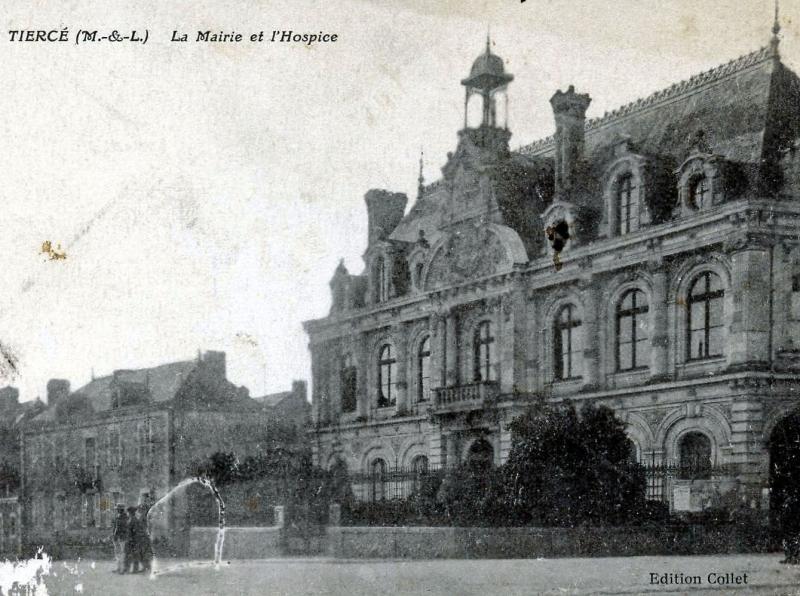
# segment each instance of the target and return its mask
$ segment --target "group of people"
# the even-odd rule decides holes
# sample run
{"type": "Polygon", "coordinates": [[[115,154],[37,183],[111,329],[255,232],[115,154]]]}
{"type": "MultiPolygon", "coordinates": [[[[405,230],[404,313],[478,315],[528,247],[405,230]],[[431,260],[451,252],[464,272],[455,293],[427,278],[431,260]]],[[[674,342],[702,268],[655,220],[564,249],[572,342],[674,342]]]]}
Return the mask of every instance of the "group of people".
{"type": "Polygon", "coordinates": [[[152,547],[147,525],[146,509],[144,505],[137,507],[132,506],[127,508],[127,513],[124,505],[118,505],[114,524],[112,537],[114,545],[115,557],[117,564],[116,572],[121,574],[142,572],[150,570],[153,556],[152,547]]]}

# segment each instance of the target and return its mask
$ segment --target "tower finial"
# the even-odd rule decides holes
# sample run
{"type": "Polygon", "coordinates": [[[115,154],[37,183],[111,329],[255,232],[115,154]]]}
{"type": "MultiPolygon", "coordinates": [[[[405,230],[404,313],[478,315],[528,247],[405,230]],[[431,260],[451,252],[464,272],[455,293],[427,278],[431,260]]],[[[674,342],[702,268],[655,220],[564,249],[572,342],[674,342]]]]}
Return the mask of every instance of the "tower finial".
{"type": "Polygon", "coordinates": [[[487,28],[486,49],[486,53],[487,55],[491,53],[490,48],[491,44],[490,33],[490,24],[487,24],[487,28]]]}
{"type": "Polygon", "coordinates": [[[419,168],[418,181],[418,193],[417,197],[418,199],[422,197],[424,184],[423,165],[424,150],[422,146],[420,150],[419,168]]]}
{"type": "Polygon", "coordinates": [[[773,25],[771,30],[772,36],[770,44],[773,50],[777,50],[778,45],[780,41],[779,34],[781,30],[779,14],[779,0],[775,0],[774,14],[774,18],[773,25]]]}

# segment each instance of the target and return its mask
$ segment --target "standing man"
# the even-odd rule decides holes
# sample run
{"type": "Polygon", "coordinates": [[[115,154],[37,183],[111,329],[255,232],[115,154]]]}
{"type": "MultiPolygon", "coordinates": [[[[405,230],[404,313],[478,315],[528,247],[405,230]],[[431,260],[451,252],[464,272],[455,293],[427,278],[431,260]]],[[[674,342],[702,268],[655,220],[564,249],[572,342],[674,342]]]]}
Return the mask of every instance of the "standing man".
{"type": "Polygon", "coordinates": [[[116,514],[113,527],[112,539],[114,547],[114,553],[117,565],[116,572],[122,574],[127,571],[126,547],[129,537],[129,520],[123,504],[117,504],[116,509],[116,514]]]}

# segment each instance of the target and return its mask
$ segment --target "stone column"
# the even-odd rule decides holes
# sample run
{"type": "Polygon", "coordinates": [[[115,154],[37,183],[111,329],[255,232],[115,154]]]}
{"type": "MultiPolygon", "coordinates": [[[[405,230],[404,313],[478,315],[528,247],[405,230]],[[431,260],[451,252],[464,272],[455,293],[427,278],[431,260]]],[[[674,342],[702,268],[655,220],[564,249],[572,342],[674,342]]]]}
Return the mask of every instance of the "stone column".
{"type": "Polygon", "coordinates": [[[751,382],[752,387],[740,387],[746,381],[738,380],[731,383],[733,393],[737,393],[745,389],[746,395],[734,396],[730,411],[731,421],[731,429],[730,462],[737,465],[737,477],[741,483],[740,492],[747,497],[748,502],[752,499],[758,500],[762,489],[769,485],[769,453],[761,437],[764,424],[764,406],[755,394],[769,391],[768,383],[751,382]]]}
{"type": "Polygon", "coordinates": [[[651,345],[650,364],[650,371],[651,379],[655,381],[668,380],[668,354],[669,340],[667,324],[667,272],[659,268],[654,268],[651,272],[653,281],[650,320],[652,327],[649,332],[651,345]]]}
{"type": "Polygon", "coordinates": [[[312,422],[316,425],[321,423],[320,412],[320,380],[320,353],[318,345],[310,344],[309,349],[311,354],[312,384],[312,422]]]}
{"type": "Polygon", "coordinates": [[[599,359],[600,349],[598,331],[599,304],[598,295],[599,291],[597,287],[599,280],[595,277],[589,277],[581,281],[580,287],[584,304],[582,325],[584,336],[583,371],[583,389],[595,389],[599,383],[599,359]]]}
{"type": "Polygon", "coordinates": [[[392,337],[394,341],[396,351],[397,371],[397,380],[396,384],[397,398],[396,409],[398,413],[404,413],[408,411],[409,407],[408,382],[407,384],[408,368],[408,345],[407,330],[405,325],[401,323],[394,326],[392,330],[392,337]]]}
{"type": "Polygon", "coordinates": [[[742,236],[727,244],[732,260],[731,300],[725,299],[726,308],[732,303],[732,318],[726,318],[726,323],[730,322],[727,344],[728,365],[735,368],[766,368],[770,360],[769,348],[770,296],[771,249],[767,245],[767,239],[750,236],[742,236]]]}
{"type": "Polygon", "coordinates": [[[355,351],[355,357],[358,369],[357,372],[357,409],[359,417],[366,418],[369,410],[369,397],[368,384],[370,376],[369,373],[369,359],[367,341],[367,334],[363,333],[357,337],[354,343],[355,351]]]}
{"type": "Polygon", "coordinates": [[[443,454],[444,464],[448,467],[452,467],[458,465],[460,462],[460,437],[454,432],[450,432],[442,435],[442,442],[444,447],[443,454]]]}
{"type": "Polygon", "coordinates": [[[446,323],[446,347],[445,351],[446,369],[446,386],[454,386],[459,384],[458,363],[457,317],[457,314],[453,309],[447,314],[446,323]]]}
{"type": "Polygon", "coordinates": [[[531,334],[528,329],[528,307],[524,289],[520,281],[515,285],[509,298],[510,322],[510,331],[513,335],[511,346],[510,361],[512,369],[511,374],[509,391],[526,391],[530,389],[528,385],[528,363],[530,338],[531,334]]]}

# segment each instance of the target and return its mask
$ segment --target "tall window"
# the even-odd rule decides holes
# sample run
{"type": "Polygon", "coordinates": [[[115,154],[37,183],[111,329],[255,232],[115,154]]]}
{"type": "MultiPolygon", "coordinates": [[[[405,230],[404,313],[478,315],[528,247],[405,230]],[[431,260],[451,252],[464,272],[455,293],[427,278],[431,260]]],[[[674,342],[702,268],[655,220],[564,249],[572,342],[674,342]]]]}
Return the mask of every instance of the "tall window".
{"type": "Polygon", "coordinates": [[[628,174],[619,179],[617,187],[617,203],[618,231],[620,235],[628,234],[637,230],[639,226],[638,211],[638,206],[635,194],[636,188],[634,185],[632,175],[628,174]]]}
{"type": "Polygon", "coordinates": [[[388,267],[383,256],[379,256],[376,260],[374,271],[375,271],[376,302],[382,302],[387,301],[389,297],[390,284],[388,267]]]}
{"type": "Polygon", "coordinates": [[[145,421],[139,423],[137,429],[138,438],[137,451],[138,463],[143,464],[150,459],[151,455],[152,444],[151,423],[150,419],[146,419],[145,421]]]}
{"type": "Polygon", "coordinates": [[[379,386],[378,407],[384,407],[394,405],[396,401],[397,363],[391,345],[387,344],[380,349],[379,362],[379,386]]]}
{"type": "Polygon", "coordinates": [[[473,340],[474,350],[474,372],[473,376],[475,382],[495,381],[497,377],[494,354],[494,345],[495,339],[493,333],[492,326],[490,321],[483,321],[476,327],[473,340]]]}
{"type": "Polygon", "coordinates": [[[697,209],[702,209],[708,206],[708,202],[710,198],[710,194],[707,179],[704,174],[691,179],[689,186],[689,199],[692,206],[697,209]]]}
{"type": "Polygon", "coordinates": [[[120,433],[118,428],[112,428],[108,430],[107,439],[108,443],[107,458],[108,466],[114,468],[121,466],[121,456],[120,433]]]}
{"type": "Polygon", "coordinates": [[[417,365],[418,381],[417,385],[418,391],[417,399],[421,402],[427,400],[429,396],[430,386],[430,361],[431,357],[430,344],[430,338],[428,335],[420,344],[417,356],[417,365]]]}
{"type": "Polygon", "coordinates": [[[370,471],[371,473],[371,485],[370,487],[371,497],[373,501],[383,501],[386,497],[386,482],[387,466],[385,461],[379,458],[372,462],[370,471]]]}
{"type": "Polygon", "coordinates": [[[357,404],[357,371],[352,354],[347,353],[342,360],[341,377],[341,400],[343,412],[352,412],[356,410],[357,404]]]}
{"type": "Polygon", "coordinates": [[[623,371],[648,366],[650,354],[650,345],[648,341],[648,307],[646,295],[642,290],[634,289],[625,293],[617,307],[616,321],[617,353],[617,369],[623,371]]]}
{"type": "Polygon", "coordinates": [[[724,290],[719,276],[711,272],[704,272],[697,277],[690,287],[688,299],[688,307],[689,311],[687,341],[688,359],[693,360],[715,357],[723,355],[723,304],[724,290]]]}
{"type": "Polygon", "coordinates": [[[93,474],[95,470],[96,460],[96,442],[95,438],[85,438],[84,464],[86,471],[93,474]]]}
{"type": "Polygon", "coordinates": [[[580,329],[581,323],[578,317],[574,305],[566,305],[559,312],[554,325],[554,371],[556,379],[565,379],[576,378],[582,376],[583,352],[582,334],[580,329]]]}
{"type": "Polygon", "coordinates": [[[710,477],[710,470],[712,463],[711,455],[712,457],[711,441],[705,434],[698,432],[688,432],[681,440],[679,448],[679,452],[681,473],[682,477],[705,478],[710,477]]]}

